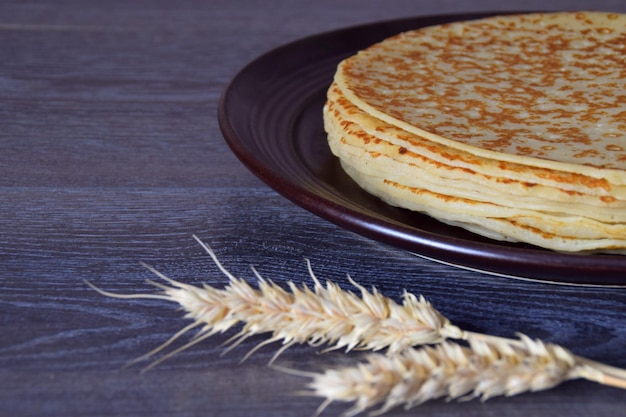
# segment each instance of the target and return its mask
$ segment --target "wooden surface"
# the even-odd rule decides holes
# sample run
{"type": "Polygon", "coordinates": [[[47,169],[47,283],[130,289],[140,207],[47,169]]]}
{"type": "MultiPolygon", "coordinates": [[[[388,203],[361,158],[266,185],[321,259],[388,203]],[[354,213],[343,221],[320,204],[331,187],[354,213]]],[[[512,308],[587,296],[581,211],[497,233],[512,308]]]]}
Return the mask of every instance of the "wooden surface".
{"type": "MultiPolygon", "coordinates": [[[[321,399],[294,395],[308,380],[266,367],[277,346],[265,346],[244,363],[238,363],[263,337],[252,338],[224,356],[222,345],[233,333],[215,336],[145,373],[140,372],[145,363],[127,368],[123,364],[151,350],[188,323],[174,305],[163,301],[110,299],[86,287],[84,279],[112,292],[132,293],[153,291],[145,281],[154,277],[139,264],[145,261],[176,280],[197,284],[206,281],[219,286],[227,282],[192,238],[194,233],[214,247],[223,263],[237,275],[253,279],[249,264],[277,282],[308,280],[303,258],[309,258],[318,275],[348,286],[346,274],[397,299],[404,289],[425,295],[443,314],[465,329],[507,336],[517,331],[568,347],[576,353],[614,366],[626,367],[626,291],[622,289],[568,287],[496,277],[438,264],[345,231],[299,208],[264,185],[231,154],[220,133],[216,117],[218,98],[236,71],[260,53],[306,35],[365,22],[408,16],[468,11],[541,9],[547,2],[445,1],[227,1],[11,1],[0,3],[0,416],[311,416],[321,399]]],[[[413,411],[393,410],[389,416],[626,416],[626,392],[583,381],[572,381],[550,391],[464,403],[432,401],[413,411]]],[[[278,365],[312,371],[333,363],[352,363],[357,358],[338,352],[321,355],[313,347],[297,346],[281,355],[278,365]]],[[[593,7],[626,12],[622,1],[595,1],[593,7]]],[[[551,1],[549,8],[584,8],[587,1],[551,1]]],[[[331,405],[323,415],[338,415],[347,405],[331,405]]]]}

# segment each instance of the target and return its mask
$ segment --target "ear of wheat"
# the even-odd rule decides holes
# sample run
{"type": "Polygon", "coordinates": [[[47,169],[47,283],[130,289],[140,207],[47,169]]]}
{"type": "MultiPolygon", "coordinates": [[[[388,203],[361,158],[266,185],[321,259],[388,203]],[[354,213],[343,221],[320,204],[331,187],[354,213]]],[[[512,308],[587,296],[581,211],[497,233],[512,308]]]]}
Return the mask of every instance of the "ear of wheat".
{"type": "Polygon", "coordinates": [[[163,291],[159,294],[133,294],[123,295],[106,292],[86,282],[92,287],[104,295],[121,298],[148,298],[163,299],[178,303],[193,322],[155,350],[136,360],[142,360],[160,351],[191,329],[200,328],[199,332],[191,342],[154,362],[150,367],[159,363],[176,353],[217,333],[224,332],[241,323],[244,327],[231,340],[230,349],[254,334],[271,333],[270,337],[258,347],[274,342],[282,342],[283,346],[275,356],[294,344],[307,343],[314,346],[327,346],[326,350],[339,349],[381,350],[386,348],[389,353],[400,352],[410,346],[437,343],[449,338],[461,338],[463,332],[440,313],[424,298],[405,292],[401,305],[375,290],[369,291],[348,277],[349,281],[359,290],[360,294],[343,290],[335,283],[328,281],[323,285],[314,274],[307,260],[308,270],[314,288],[305,285],[297,286],[292,282],[288,282],[289,291],[264,278],[252,267],[258,281],[258,288],[253,288],[245,280],[235,277],[220,263],[212,249],[194,236],[230,281],[222,290],[205,284],[198,287],[173,280],[146,265],[154,273],[169,285],[148,281],[163,291]]]}
{"type": "Polygon", "coordinates": [[[307,260],[308,270],[313,287],[287,282],[287,290],[264,278],[252,267],[258,281],[257,289],[230,273],[218,260],[211,248],[194,236],[229,280],[225,288],[216,288],[206,284],[198,287],[173,280],[147,265],[165,284],[149,281],[162,292],[149,294],[116,294],[104,291],[87,282],[92,287],[103,295],[119,298],[141,298],[160,299],[178,303],[192,322],[154,350],[135,360],[131,364],[158,354],[191,329],[200,329],[190,341],[153,361],[144,371],[181,351],[214,335],[241,325],[241,330],[227,342],[230,350],[252,335],[271,333],[270,337],[250,351],[244,358],[263,345],[275,342],[283,343],[270,363],[284,350],[296,343],[349,351],[354,349],[378,351],[386,349],[386,355],[372,353],[365,364],[318,374],[300,373],[313,378],[308,393],[326,398],[318,413],[335,400],[355,403],[346,415],[354,415],[381,404],[380,413],[401,404],[408,408],[434,398],[487,398],[497,395],[513,395],[522,391],[546,389],[571,378],[584,378],[604,384],[626,389],[626,371],[574,355],[564,348],[528,338],[510,339],[464,331],[453,324],[422,297],[405,292],[400,304],[373,289],[369,291],[348,277],[359,293],[344,290],[328,280],[324,286],[314,274],[307,260]],[[469,346],[458,345],[449,339],[463,339],[469,346]],[[437,345],[415,350],[412,346],[437,345]]]}
{"type": "Polygon", "coordinates": [[[408,409],[429,400],[440,398],[465,400],[478,397],[483,400],[500,395],[509,396],[524,392],[549,389],[568,379],[587,377],[595,371],[577,360],[576,356],[562,347],[531,339],[522,335],[514,345],[501,339],[493,341],[470,339],[468,348],[449,341],[419,349],[408,349],[399,354],[391,356],[376,354],[369,355],[365,363],[339,369],[330,369],[320,374],[311,374],[310,394],[326,398],[318,410],[318,414],[333,401],[352,402],[352,407],[345,412],[345,416],[353,416],[379,405],[380,409],[374,410],[373,415],[381,414],[397,406],[403,406],[408,409]]]}

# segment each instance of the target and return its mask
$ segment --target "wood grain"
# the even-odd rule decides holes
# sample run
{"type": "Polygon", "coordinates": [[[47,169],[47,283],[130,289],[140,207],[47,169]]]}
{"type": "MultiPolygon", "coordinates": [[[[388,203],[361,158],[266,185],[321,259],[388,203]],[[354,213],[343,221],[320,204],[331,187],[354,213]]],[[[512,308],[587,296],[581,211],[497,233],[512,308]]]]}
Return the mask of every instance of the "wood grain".
{"type": "MultiPolygon", "coordinates": [[[[105,1],[34,2],[6,1],[0,5],[0,311],[0,416],[310,416],[321,400],[295,395],[308,381],[266,367],[277,346],[265,346],[242,365],[238,361],[264,337],[253,337],[223,357],[221,345],[233,332],[216,336],[145,373],[139,372],[147,362],[125,369],[125,363],[151,350],[188,323],[176,306],[163,301],[109,299],[86,286],[85,279],[109,291],[127,293],[154,291],[144,280],[155,278],[139,262],[147,262],[173,278],[190,283],[224,285],[226,280],[190,235],[196,234],[214,247],[222,262],[236,274],[254,280],[250,265],[277,282],[309,282],[304,259],[309,257],[318,276],[350,287],[345,275],[398,299],[404,289],[423,295],[455,323],[470,330],[510,336],[516,331],[564,345],[576,353],[615,366],[626,367],[626,292],[622,289],[571,287],[501,278],[439,264],[353,234],[304,211],[269,189],[235,159],[222,139],[216,119],[217,102],[229,79],[246,63],[264,51],[309,34],[364,22],[417,14],[541,6],[540,2],[502,5],[487,1],[441,3],[398,1],[381,4],[376,1],[317,2],[163,1],[105,1]]],[[[582,381],[573,381],[547,392],[465,403],[429,402],[414,412],[426,416],[625,416],[626,392],[582,381]]],[[[320,355],[317,349],[298,345],[280,356],[280,366],[316,371],[330,364],[352,363],[359,354],[332,353],[320,355]]],[[[625,8],[620,2],[602,1],[596,7],[625,8]]],[[[324,415],[338,415],[346,406],[332,405],[324,415]]],[[[402,410],[393,410],[389,416],[409,415],[402,410]]]]}

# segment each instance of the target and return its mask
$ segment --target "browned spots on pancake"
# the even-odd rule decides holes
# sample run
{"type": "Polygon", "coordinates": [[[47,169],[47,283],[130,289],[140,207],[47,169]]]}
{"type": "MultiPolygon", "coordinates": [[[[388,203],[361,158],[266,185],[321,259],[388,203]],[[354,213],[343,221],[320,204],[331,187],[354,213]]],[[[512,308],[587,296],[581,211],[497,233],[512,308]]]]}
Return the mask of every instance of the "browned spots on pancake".
{"type": "Polygon", "coordinates": [[[520,229],[526,230],[530,232],[535,235],[541,236],[542,238],[547,240],[554,239],[564,239],[562,240],[573,239],[570,237],[558,235],[544,231],[536,227],[530,226],[531,225],[521,223],[511,219],[507,219],[506,221],[516,227],[520,229]]]}
{"type": "Polygon", "coordinates": [[[439,136],[490,151],[609,169],[622,169],[626,168],[620,157],[586,152],[588,148],[604,148],[603,130],[605,126],[613,126],[613,131],[626,140],[626,123],[623,116],[613,110],[626,104],[626,35],[625,16],[616,14],[564,13],[505,17],[449,24],[444,26],[425,28],[401,34],[374,46],[345,61],[341,67],[344,85],[360,100],[389,117],[439,136]],[[557,144],[553,150],[544,144],[557,144]]]}
{"type": "Polygon", "coordinates": [[[461,202],[468,205],[491,204],[489,203],[479,202],[467,199],[447,195],[438,193],[425,189],[416,187],[412,187],[400,184],[392,180],[384,179],[383,182],[388,185],[396,188],[405,190],[418,195],[427,195],[442,201],[446,203],[450,203],[461,202]]]}

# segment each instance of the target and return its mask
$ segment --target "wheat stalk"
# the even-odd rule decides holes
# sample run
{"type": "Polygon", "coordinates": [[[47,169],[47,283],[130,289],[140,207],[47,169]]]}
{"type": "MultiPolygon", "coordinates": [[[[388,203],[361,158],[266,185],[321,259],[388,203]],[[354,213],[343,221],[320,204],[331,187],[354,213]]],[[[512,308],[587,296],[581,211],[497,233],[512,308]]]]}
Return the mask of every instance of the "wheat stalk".
{"type": "Polygon", "coordinates": [[[338,369],[331,369],[319,374],[305,374],[313,378],[306,393],[326,398],[315,414],[321,413],[330,403],[337,401],[353,403],[352,407],[345,412],[345,416],[353,416],[380,405],[372,414],[377,415],[401,405],[408,409],[429,400],[440,398],[465,400],[478,397],[483,400],[500,395],[510,396],[529,391],[537,391],[551,388],[566,380],[577,378],[598,379],[598,371],[562,347],[521,336],[514,344],[502,339],[489,340],[470,338],[468,347],[449,341],[419,349],[408,349],[397,355],[388,356],[377,354],[369,355],[365,363],[338,369]]]}
{"type": "Polygon", "coordinates": [[[313,288],[288,282],[289,291],[264,278],[252,267],[258,281],[258,288],[253,288],[244,280],[236,277],[223,267],[211,248],[194,236],[229,280],[228,285],[220,289],[205,284],[199,287],[172,280],[153,268],[145,266],[170,285],[148,281],[162,290],[161,294],[116,294],[104,291],[87,282],[93,288],[107,296],[121,298],[145,298],[162,299],[178,303],[185,312],[185,317],[194,321],[162,345],[133,362],[145,359],[164,349],[186,332],[194,328],[201,328],[192,341],[161,358],[148,367],[152,367],[180,351],[217,333],[224,332],[241,323],[244,328],[229,341],[231,349],[250,336],[262,333],[272,333],[269,338],[250,352],[246,357],[259,347],[269,343],[281,341],[283,346],[276,354],[272,361],[283,351],[294,344],[307,343],[314,346],[328,345],[327,350],[339,349],[386,350],[391,354],[402,351],[410,346],[438,343],[448,338],[462,338],[463,332],[442,315],[424,298],[405,292],[401,305],[381,294],[374,288],[371,292],[348,277],[349,281],[359,290],[360,294],[343,290],[336,284],[329,281],[323,286],[313,272],[307,259],[308,272],[313,282],[313,288]]]}
{"type": "Polygon", "coordinates": [[[103,295],[119,298],[139,298],[160,299],[178,303],[192,322],[161,345],[131,363],[151,357],[169,346],[182,335],[195,328],[200,329],[191,341],[152,362],[144,371],[183,350],[211,336],[242,324],[242,329],[228,341],[230,350],[252,335],[271,332],[270,337],[250,351],[244,359],[264,344],[281,341],[283,345],[276,353],[270,363],[284,350],[296,343],[307,343],[313,346],[327,346],[326,350],[340,349],[387,350],[387,355],[372,354],[364,365],[317,374],[289,371],[312,377],[309,393],[326,398],[317,413],[334,401],[355,402],[346,415],[354,415],[382,403],[380,413],[401,404],[411,407],[429,399],[442,397],[453,398],[490,397],[549,388],[568,379],[581,378],[620,388],[626,389],[626,371],[574,355],[564,348],[522,336],[518,339],[509,339],[460,330],[425,300],[405,291],[401,305],[374,289],[370,291],[348,278],[361,294],[343,290],[336,284],[329,281],[322,285],[306,261],[313,288],[288,282],[286,290],[264,278],[252,267],[258,281],[258,288],[253,287],[224,268],[211,248],[194,236],[230,282],[222,289],[205,284],[199,287],[172,280],[153,268],[145,266],[169,285],[148,281],[163,291],[155,294],[117,294],[104,291],[87,282],[92,287],[103,295]],[[461,339],[469,344],[465,347],[448,340],[461,339]],[[417,350],[411,347],[436,344],[417,350]]]}

